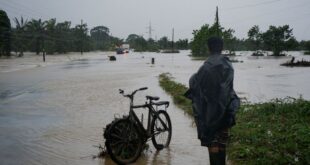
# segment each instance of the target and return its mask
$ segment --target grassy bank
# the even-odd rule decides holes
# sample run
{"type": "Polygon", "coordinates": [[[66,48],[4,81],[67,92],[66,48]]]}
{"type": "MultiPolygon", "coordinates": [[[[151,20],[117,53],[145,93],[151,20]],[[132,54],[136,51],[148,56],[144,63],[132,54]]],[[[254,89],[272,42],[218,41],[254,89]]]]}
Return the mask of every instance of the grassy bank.
{"type": "Polygon", "coordinates": [[[193,115],[193,113],[191,105],[191,101],[183,96],[186,91],[187,91],[187,87],[184,85],[180,83],[175,83],[177,82],[173,81],[171,75],[168,73],[164,73],[159,76],[159,81],[160,85],[166,92],[172,96],[174,104],[184,111],[190,115],[193,115]]]}
{"type": "MultiPolygon", "coordinates": [[[[228,156],[230,161],[234,164],[287,164],[310,164],[310,102],[302,99],[287,98],[283,99],[278,99],[265,103],[242,105],[237,115],[237,124],[231,130],[232,137],[228,149],[228,156]]],[[[192,114],[191,106],[191,102],[184,97],[183,94],[187,90],[185,85],[175,82],[169,74],[161,74],[159,78],[160,85],[166,92],[172,96],[175,104],[189,114],[192,114]]]]}

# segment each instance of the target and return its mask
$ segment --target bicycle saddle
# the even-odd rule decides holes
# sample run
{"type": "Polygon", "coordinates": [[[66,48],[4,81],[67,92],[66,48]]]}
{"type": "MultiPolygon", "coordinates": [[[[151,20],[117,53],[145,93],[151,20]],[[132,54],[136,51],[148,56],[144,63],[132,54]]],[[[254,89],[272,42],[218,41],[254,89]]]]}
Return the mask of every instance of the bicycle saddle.
{"type": "Polygon", "coordinates": [[[167,109],[169,106],[169,101],[160,101],[158,102],[154,102],[153,104],[157,106],[165,105],[167,109]]]}
{"type": "Polygon", "coordinates": [[[155,96],[146,96],[147,99],[152,100],[156,100],[154,101],[161,99],[159,97],[155,96]]]}

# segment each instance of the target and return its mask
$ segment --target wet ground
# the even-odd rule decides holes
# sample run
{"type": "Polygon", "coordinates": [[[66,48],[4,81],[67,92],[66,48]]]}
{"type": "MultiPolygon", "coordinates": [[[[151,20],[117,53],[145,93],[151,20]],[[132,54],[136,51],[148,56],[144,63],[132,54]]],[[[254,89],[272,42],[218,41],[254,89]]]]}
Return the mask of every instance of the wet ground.
{"type": "MultiPolygon", "coordinates": [[[[203,61],[193,61],[187,56],[190,52],[184,51],[179,54],[141,53],[131,53],[123,55],[117,55],[117,62],[108,61],[108,55],[114,55],[114,52],[97,52],[87,53],[82,56],[70,53],[69,56],[47,57],[48,62],[43,64],[38,56],[25,57],[27,62],[21,62],[21,59],[9,59],[0,61],[0,164],[53,164],[57,165],[66,164],[114,164],[109,158],[103,159],[92,159],[92,155],[98,154],[98,149],[92,146],[103,144],[103,127],[112,121],[115,114],[123,115],[128,113],[128,100],[117,93],[119,88],[129,91],[142,87],[147,86],[148,90],[137,94],[136,103],[143,103],[146,95],[153,95],[160,96],[162,100],[172,100],[159,86],[157,77],[160,73],[169,72],[175,77],[176,81],[186,84],[190,75],[196,71],[203,61]],[[155,65],[150,64],[151,58],[155,58],[155,65]]],[[[249,101],[256,102],[264,101],[277,97],[293,96],[297,97],[302,94],[305,99],[310,99],[310,85],[309,68],[289,68],[278,65],[290,59],[286,57],[278,59],[267,57],[257,59],[249,56],[250,52],[239,52],[236,58],[244,63],[234,63],[235,71],[235,87],[241,97],[246,97],[249,101]]],[[[154,148],[150,142],[150,149],[144,152],[136,164],[208,164],[208,153],[206,148],[200,146],[192,120],[172,104],[168,109],[172,121],[173,135],[169,148],[158,152],[154,148]]],[[[297,59],[308,58],[299,52],[291,52],[297,59]]],[[[138,110],[139,114],[146,113],[142,110],[138,110]]]]}

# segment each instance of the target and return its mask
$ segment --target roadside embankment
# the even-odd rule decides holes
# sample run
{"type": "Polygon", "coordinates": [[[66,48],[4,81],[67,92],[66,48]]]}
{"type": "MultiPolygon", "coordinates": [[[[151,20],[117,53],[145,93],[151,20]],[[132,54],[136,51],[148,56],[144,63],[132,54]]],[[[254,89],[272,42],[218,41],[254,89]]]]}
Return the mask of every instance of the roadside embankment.
{"type": "MultiPolygon", "coordinates": [[[[228,158],[232,164],[286,164],[310,164],[310,101],[307,101],[301,98],[292,98],[288,97],[283,99],[275,99],[265,103],[247,104],[242,104],[237,114],[237,123],[231,130],[231,137],[228,149],[228,158]]],[[[160,86],[169,94],[171,95],[175,104],[187,113],[192,115],[191,101],[182,96],[187,89],[186,86],[174,81],[170,74],[164,73],[159,76],[160,86]]]]}

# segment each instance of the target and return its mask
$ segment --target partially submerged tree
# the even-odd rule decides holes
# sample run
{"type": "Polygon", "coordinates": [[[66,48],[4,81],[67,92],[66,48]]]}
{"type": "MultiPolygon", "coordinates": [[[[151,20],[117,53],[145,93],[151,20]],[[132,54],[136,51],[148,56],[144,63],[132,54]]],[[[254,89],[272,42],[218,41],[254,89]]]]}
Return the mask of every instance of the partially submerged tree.
{"type": "Polygon", "coordinates": [[[32,19],[27,25],[28,32],[31,34],[31,37],[34,43],[34,49],[37,55],[42,51],[43,46],[44,42],[44,38],[46,27],[45,28],[46,23],[40,19],[38,20],[32,19]]]}
{"type": "Polygon", "coordinates": [[[236,43],[237,39],[233,34],[235,31],[232,29],[226,29],[228,30],[224,30],[222,33],[222,37],[224,42],[224,49],[229,51],[229,55],[235,55],[235,52],[234,52],[236,49],[236,43]]]}
{"type": "Polygon", "coordinates": [[[9,19],[5,11],[1,10],[0,11],[0,56],[3,55],[10,56],[11,48],[11,24],[9,19]]]}
{"type": "Polygon", "coordinates": [[[165,36],[161,37],[158,41],[158,44],[160,49],[168,49],[170,46],[169,41],[167,36],[165,36]]]}
{"type": "Polygon", "coordinates": [[[220,25],[218,15],[218,10],[217,10],[214,24],[211,26],[207,24],[203,25],[199,30],[194,30],[193,33],[194,37],[191,43],[191,48],[193,57],[194,56],[207,56],[209,55],[207,43],[207,40],[211,37],[215,36],[223,38],[224,42],[224,47],[230,51],[231,54],[234,50],[235,46],[234,41],[237,39],[233,36],[234,30],[232,29],[227,29],[227,30],[220,25]]]}
{"type": "Polygon", "coordinates": [[[248,32],[248,39],[253,46],[253,50],[256,50],[254,51],[261,49],[262,47],[262,32],[261,34],[260,29],[258,25],[254,25],[248,32]]]}
{"type": "Polygon", "coordinates": [[[302,49],[305,50],[304,54],[306,55],[310,55],[310,41],[301,41],[302,49]]]}
{"type": "Polygon", "coordinates": [[[278,27],[274,26],[270,26],[268,30],[264,33],[263,34],[263,41],[265,45],[268,49],[272,51],[274,56],[280,56],[283,50],[286,50],[287,42],[293,38],[292,31],[294,30],[290,28],[289,25],[283,25],[285,26],[280,26],[278,27]]]}
{"type": "Polygon", "coordinates": [[[148,42],[147,44],[147,42],[143,37],[136,34],[132,34],[128,35],[128,36],[126,40],[127,43],[130,44],[131,49],[132,48],[136,51],[146,51],[147,49],[148,42]]]}
{"type": "Polygon", "coordinates": [[[73,51],[74,47],[73,46],[73,30],[71,30],[71,22],[67,21],[63,22],[61,22],[56,24],[55,31],[56,31],[55,36],[56,40],[55,41],[55,48],[58,53],[66,53],[69,51],[73,51]]]}
{"type": "Polygon", "coordinates": [[[45,41],[44,45],[44,48],[48,55],[49,54],[54,54],[56,50],[56,40],[58,40],[58,38],[56,38],[56,19],[54,18],[52,19],[51,19],[47,21],[45,21],[45,26],[46,30],[44,34],[44,40],[45,38],[44,43],[45,41]]]}
{"type": "Polygon", "coordinates": [[[82,55],[85,50],[84,50],[86,47],[87,33],[88,31],[87,24],[83,23],[80,24],[75,26],[74,31],[75,39],[76,49],[80,51],[82,55]]]}
{"type": "Polygon", "coordinates": [[[94,49],[99,50],[107,50],[109,48],[110,44],[109,28],[108,28],[104,26],[96,26],[90,30],[90,34],[92,39],[94,43],[94,49]]]}
{"type": "Polygon", "coordinates": [[[24,20],[24,19],[22,16],[19,21],[15,16],[14,20],[16,25],[15,29],[14,38],[14,44],[17,52],[18,50],[19,54],[18,56],[21,57],[23,56],[23,53],[26,48],[27,37],[26,28],[28,21],[29,20],[24,20]]]}
{"type": "Polygon", "coordinates": [[[188,39],[179,39],[175,44],[177,49],[184,50],[188,49],[189,46],[188,39]]]}

